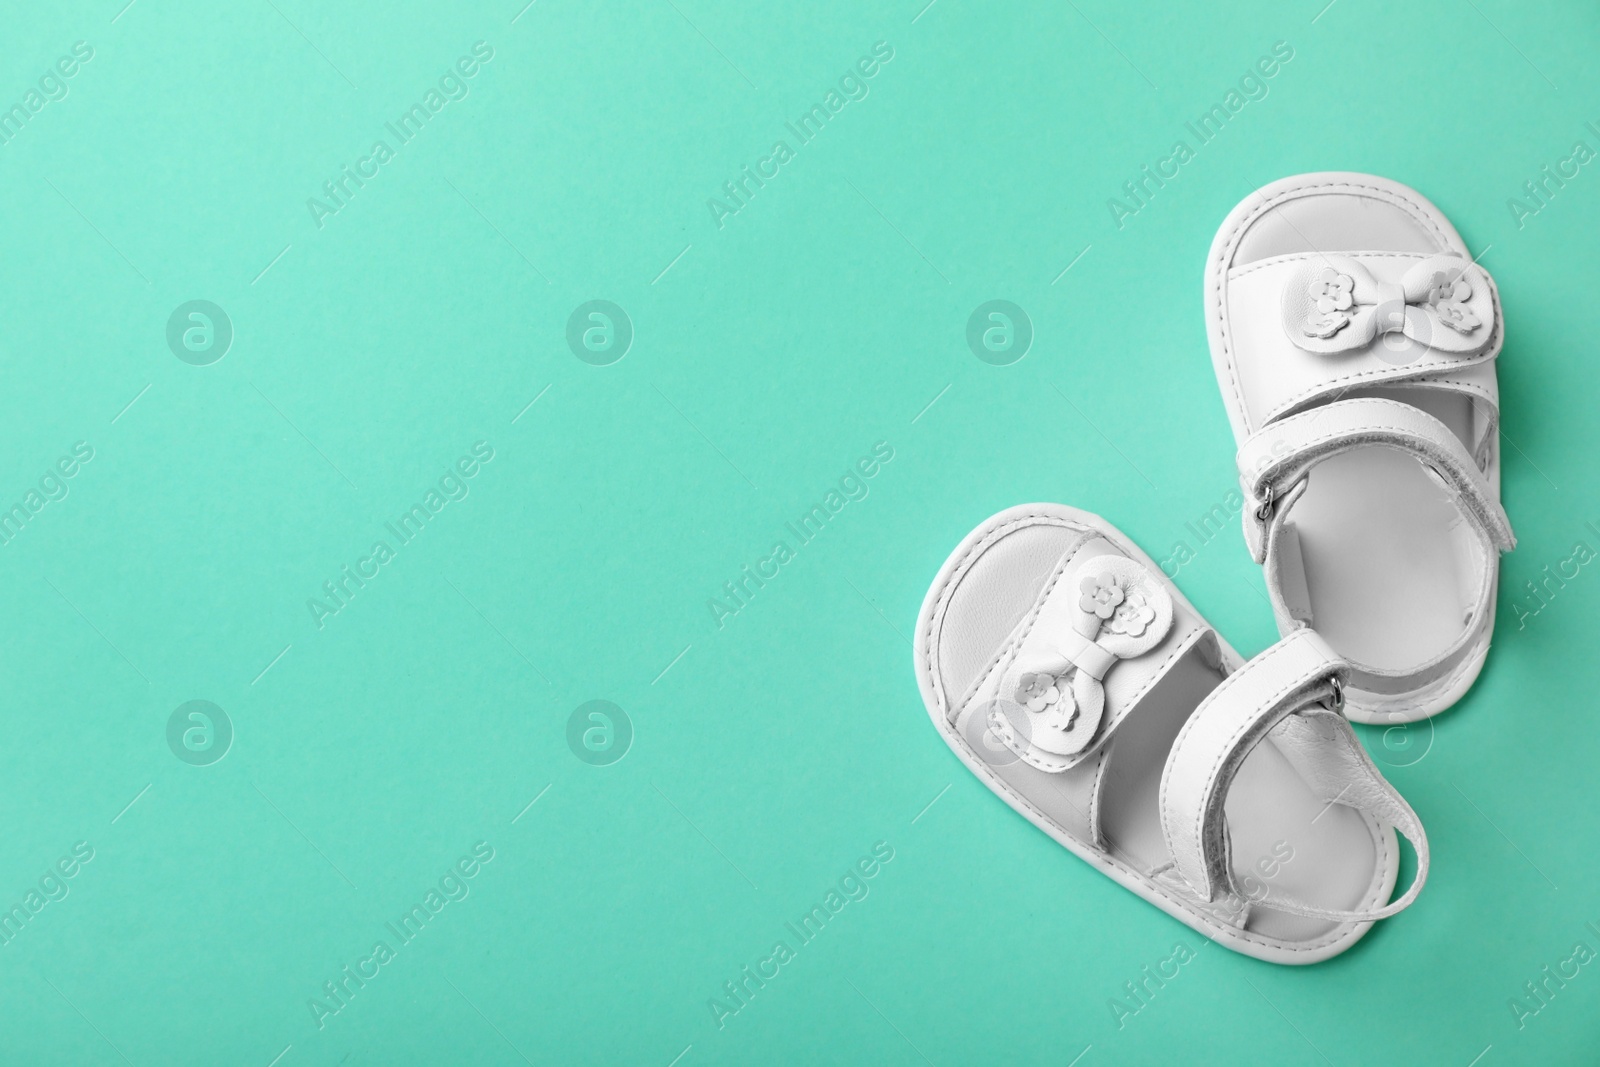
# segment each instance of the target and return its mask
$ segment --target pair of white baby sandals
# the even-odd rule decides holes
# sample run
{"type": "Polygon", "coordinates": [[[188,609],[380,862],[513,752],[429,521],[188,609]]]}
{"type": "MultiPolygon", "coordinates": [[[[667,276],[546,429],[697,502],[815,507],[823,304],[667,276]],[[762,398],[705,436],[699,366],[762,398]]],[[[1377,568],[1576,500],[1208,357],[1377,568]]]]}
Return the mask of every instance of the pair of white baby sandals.
{"type": "Polygon", "coordinates": [[[1238,444],[1245,539],[1264,576],[1282,639],[1247,663],[1215,632],[1147,554],[1101,517],[1059,504],[1024,505],[997,514],[971,533],[944,564],[922,607],[914,640],[917,679],[934,724],[957,755],[1000,797],[1071,851],[1213,941],[1262,960],[1305,965],[1336,955],[1415,899],[1428,874],[1428,842],[1415,814],[1373,764],[1346,721],[1399,724],[1443,711],[1472,684],[1488,652],[1500,557],[1515,541],[1499,499],[1498,405],[1494,361],[1503,340],[1497,291],[1442,213],[1412,189],[1378,177],[1323,172],[1286,179],[1262,188],[1231,212],[1209,252],[1204,293],[1213,362],[1238,444]],[[1413,844],[1417,866],[1409,889],[1394,897],[1400,861],[1396,830],[1413,844]]]}

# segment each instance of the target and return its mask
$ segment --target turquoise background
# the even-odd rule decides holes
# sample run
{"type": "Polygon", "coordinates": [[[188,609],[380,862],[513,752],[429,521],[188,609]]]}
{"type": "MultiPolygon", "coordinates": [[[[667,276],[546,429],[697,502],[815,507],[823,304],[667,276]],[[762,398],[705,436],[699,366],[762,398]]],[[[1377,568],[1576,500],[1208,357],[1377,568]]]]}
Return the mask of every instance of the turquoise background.
{"type": "Polygon", "coordinates": [[[1206,5],[723,2],[418,4],[98,0],[11,8],[0,56],[0,108],[16,103],[80,40],[94,56],[0,148],[0,509],[21,501],[78,441],[94,454],[0,551],[4,744],[0,748],[0,906],[18,905],[79,841],[93,854],[0,949],[1,1061],[39,1064],[1010,1063],[1593,1063],[1600,1034],[1600,967],[1586,966],[1521,1026],[1509,1001],[1582,942],[1600,951],[1595,639],[1600,577],[1562,561],[1600,547],[1594,372],[1600,172],[1589,163],[1530,218],[1507,203],[1600,125],[1594,8],[1497,0],[1206,5]],[[1049,842],[967,774],[928,724],[911,671],[909,636],[922,595],[953,545],[993,511],[1030,500],[1063,501],[1107,516],[1160,560],[1187,545],[1179,586],[1244,654],[1275,639],[1260,577],[1231,521],[1210,541],[1189,528],[1234,488],[1233,445],[1207,353],[1199,282],[1206,248],[1225,213],[1259,183],[1322,168],[1370,171],[1413,185],[1443,208],[1498,281],[1504,304],[1504,496],[1522,542],[1504,562],[1498,636],[1486,672],[1455,710],[1409,731],[1361,733],[1430,830],[1435,870],[1420,903],[1334,962],[1279,968],[1219,950],[1049,842]],[[1294,57],[1119,230],[1106,204],[1279,43],[1294,57]],[[481,40],[493,59],[320,228],[307,204],[481,40]],[[881,841],[894,858],[722,1028],[707,1005],[881,841]],[[308,605],[479,442],[494,459],[320,629],[308,605]],[[720,629],[708,605],[880,441],[894,457],[720,629]],[[310,1005],[477,846],[494,856],[334,1014],[310,1005]],[[993,298],[1024,307],[1036,333],[1025,359],[993,367],[966,348],[968,314],[993,298]],[[622,306],[635,332],[624,359],[593,367],[567,347],[567,316],[595,298],[622,306]],[[235,336],[221,361],[194,367],[167,348],[168,316],[201,298],[224,308],[235,336]],[[190,699],[214,702],[235,731],[225,758],[196,767],[168,747],[168,717],[190,699]],[[621,761],[592,766],[568,747],[568,716],[594,698],[623,708],[634,735],[621,761]],[[808,145],[786,130],[880,41],[894,54],[808,145]],[[707,202],[782,139],[794,156],[720,228],[707,202]],[[1120,1028],[1109,1001],[1180,943],[1197,956],[1120,1028]]]}

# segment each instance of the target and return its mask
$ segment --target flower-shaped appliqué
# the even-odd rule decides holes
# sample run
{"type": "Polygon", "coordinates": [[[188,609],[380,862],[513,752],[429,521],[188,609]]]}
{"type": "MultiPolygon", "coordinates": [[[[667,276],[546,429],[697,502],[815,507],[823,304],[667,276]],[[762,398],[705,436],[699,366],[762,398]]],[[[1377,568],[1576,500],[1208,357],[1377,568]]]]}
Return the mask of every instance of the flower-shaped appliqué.
{"type": "Polygon", "coordinates": [[[1440,272],[1433,272],[1427,297],[1427,303],[1445,325],[1461,333],[1468,333],[1480,326],[1482,320],[1465,304],[1472,296],[1472,287],[1463,275],[1440,272]]]}
{"type": "Polygon", "coordinates": [[[1058,687],[1060,692],[1060,699],[1038,716],[1038,723],[1041,727],[1064,733],[1071,731],[1078,716],[1078,709],[1071,690],[1063,685],[1058,687]]]}
{"type": "Polygon", "coordinates": [[[1347,311],[1353,306],[1353,294],[1354,280],[1351,276],[1339,273],[1331,268],[1324,268],[1311,282],[1308,287],[1308,295],[1315,299],[1319,311],[1325,314],[1337,311],[1347,311]]]}
{"type": "Polygon", "coordinates": [[[1041,672],[1024,674],[1019,681],[1016,693],[1016,700],[1024,705],[1032,712],[1042,712],[1049,706],[1059,703],[1065,691],[1051,674],[1041,672]]]}
{"type": "Polygon", "coordinates": [[[1156,613],[1144,596],[1136,591],[1130,591],[1122,603],[1115,610],[1109,622],[1110,632],[1136,638],[1143,635],[1156,617],[1156,613]]]}
{"type": "Polygon", "coordinates": [[[1353,293],[1354,279],[1349,275],[1340,273],[1331,268],[1325,268],[1312,278],[1307,288],[1307,294],[1314,300],[1317,313],[1309,316],[1304,328],[1309,335],[1322,338],[1330,337],[1351,322],[1350,310],[1354,303],[1353,293]]]}
{"type": "Polygon", "coordinates": [[[1114,578],[1091,575],[1084,575],[1080,582],[1079,606],[1082,610],[1092,613],[1102,620],[1109,619],[1123,602],[1125,594],[1114,578]]]}
{"type": "Polygon", "coordinates": [[[1071,730],[1077,717],[1076,701],[1064,678],[1059,679],[1049,673],[1025,673],[1019,680],[1016,692],[1016,700],[1038,716],[1037,722],[1042,727],[1065,732],[1071,730]]]}
{"type": "Polygon", "coordinates": [[[1427,300],[1430,305],[1436,305],[1442,302],[1464,302],[1471,297],[1472,291],[1470,283],[1464,276],[1454,272],[1435,271],[1431,276],[1427,300]]]}

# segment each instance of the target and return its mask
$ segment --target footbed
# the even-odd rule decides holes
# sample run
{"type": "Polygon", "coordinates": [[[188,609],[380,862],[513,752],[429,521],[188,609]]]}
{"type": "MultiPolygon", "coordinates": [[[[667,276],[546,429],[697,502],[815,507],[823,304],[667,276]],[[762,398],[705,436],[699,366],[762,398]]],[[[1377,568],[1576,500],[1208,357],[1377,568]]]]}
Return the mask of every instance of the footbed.
{"type": "MultiPolygon", "coordinates": [[[[1354,910],[1380,903],[1394,883],[1393,834],[1347,806],[1323,804],[1267,737],[1244,761],[1225,802],[1234,866],[1245,892],[1260,899],[1276,892],[1330,909],[1354,910]]],[[[1143,893],[1165,896],[1141,876],[1171,860],[1159,822],[1159,784],[1174,738],[1199,703],[1223,678],[1223,670],[1198,645],[1178,661],[1118,728],[1108,745],[1097,811],[1110,856],[1135,873],[1143,893]]],[[[1037,527],[1020,526],[974,554],[973,543],[1005,524],[1006,512],[975,530],[951,558],[925,603],[918,627],[918,649],[937,648],[940,665],[947,659],[967,665],[990,658],[1010,634],[994,626],[994,604],[1006,601],[1015,612],[1024,584],[1036,593],[1048,577],[1038,572],[1038,551],[1048,540],[1063,543],[1071,535],[1041,535],[1037,527]],[[978,607],[989,613],[988,625],[974,625],[961,615],[978,607]]],[[[1066,777],[1095,774],[1094,761],[1059,776],[1040,771],[1014,758],[981,727],[981,709],[969,708],[952,723],[947,715],[970,679],[927,675],[928,664],[918,657],[926,697],[937,687],[944,700],[929,699],[929,710],[945,739],[1007,802],[1080,850],[1096,851],[1084,838],[1090,814],[1063,789],[1066,777]]],[[[1304,962],[1335,953],[1364,933],[1369,924],[1341,924],[1289,915],[1260,905],[1253,908],[1244,935],[1222,932],[1233,948],[1281,962],[1304,962]]],[[[1160,569],[1112,530],[1105,535],[1155,574],[1160,569]]],[[[1183,611],[1194,609],[1167,583],[1183,611]]],[[[1224,658],[1238,662],[1230,648],[1224,658]]]]}

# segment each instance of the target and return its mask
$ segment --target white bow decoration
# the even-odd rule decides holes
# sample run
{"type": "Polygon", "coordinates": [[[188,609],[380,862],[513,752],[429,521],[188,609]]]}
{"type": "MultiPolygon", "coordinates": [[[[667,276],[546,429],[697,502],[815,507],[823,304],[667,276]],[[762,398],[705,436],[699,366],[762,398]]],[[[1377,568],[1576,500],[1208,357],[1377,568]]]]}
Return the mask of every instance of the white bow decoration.
{"type": "Polygon", "coordinates": [[[1406,271],[1398,283],[1377,280],[1361,262],[1345,256],[1329,255],[1310,258],[1288,276],[1282,294],[1283,327],[1287,336],[1298,348],[1329,355],[1368,347],[1380,334],[1397,332],[1428,348],[1463,356],[1480,352],[1492,336],[1495,311],[1490,281],[1477,267],[1459,255],[1440,254],[1423,258],[1406,271]]]}
{"type": "Polygon", "coordinates": [[[1173,622],[1173,602],[1166,588],[1140,564],[1122,555],[1103,555],[1087,561],[1065,587],[1054,591],[1035,624],[1047,638],[1048,652],[1015,661],[1000,685],[999,698],[989,712],[989,726],[994,735],[1022,760],[1040,770],[1059,772],[1081,761],[1099,735],[1106,705],[1104,677],[1117,662],[1146,654],[1165,638],[1173,622]]]}

